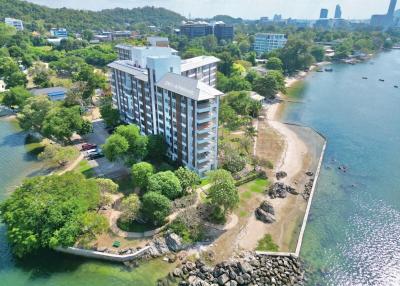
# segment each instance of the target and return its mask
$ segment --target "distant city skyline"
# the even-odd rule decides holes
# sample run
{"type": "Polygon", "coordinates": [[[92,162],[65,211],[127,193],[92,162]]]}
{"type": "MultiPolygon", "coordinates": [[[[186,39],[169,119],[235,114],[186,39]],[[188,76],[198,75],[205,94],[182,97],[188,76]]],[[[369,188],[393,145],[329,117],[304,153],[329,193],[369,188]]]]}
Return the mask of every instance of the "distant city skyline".
{"type": "MultiPolygon", "coordinates": [[[[99,10],[118,7],[125,8],[131,8],[147,6],[165,7],[187,17],[191,14],[192,18],[199,17],[206,18],[221,14],[248,19],[257,19],[263,16],[273,17],[274,14],[282,14],[282,18],[313,19],[318,19],[321,8],[327,8],[333,16],[336,5],[340,5],[342,9],[342,17],[346,19],[368,19],[374,14],[382,14],[386,13],[389,6],[390,0],[318,0],[295,0],[291,1],[271,0],[164,0],[88,0],[84,1],[78,0],[27,0],[31,2],[55,8],[65,7],[77,9],[99,10]]],[[[398,10],[400,5],[396,5],[398,10]]]]}

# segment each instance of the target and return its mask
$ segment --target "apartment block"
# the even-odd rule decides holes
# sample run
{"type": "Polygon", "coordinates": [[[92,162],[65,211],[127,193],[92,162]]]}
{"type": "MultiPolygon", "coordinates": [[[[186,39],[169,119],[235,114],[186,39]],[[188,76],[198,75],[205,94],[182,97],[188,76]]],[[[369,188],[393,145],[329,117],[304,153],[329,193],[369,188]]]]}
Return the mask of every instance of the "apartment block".
{"type": "Polygon", "coordinates": [[[4,21],[6,25],[12,26],[16,28],[16,29],[20,31],[24,30],[24,28],[22,20],[11,18],[5,18],[5,21],[4,21]]]}
{"type": "Polygon", "coordinates": [[[255,40],[254,45],[253,47],[255,52],[259,55],[263,54],[263,53],[272,51],[276,49],[282,48],[286,45],[287,39],[286,39],[284,34],[263,33],[259,33],[255,35],[255,40]]]}
{"type": "Polygon", "coordinates": [[[233,25],[228,25],[221,21],[210,23],[202,21],[196,22],[192,21],[188,21],[183,23],[180,28],[180,34],[186,36],[191,39],[198,37],[204,37],[210,35],[214,35],[219,41],[223,40],[232,41],[234,37],[234,30],[233,25]]]}
{"type": "Polygon", "coordinates": [[[64,28],[52,28],[50,31],[51,36],[58,38],[64,39],[68,38],[68,31],[64,28]]]}
{"type": "Polygon", "coordinates": [[[211,59],[207,57],[183,61],[170,48],[161,48],[165,51],[160,51],[158,47],[131,47],[131,58],[127,60],[119,60],[109,64],[111,71],[111,82],[114,105],[119,109],[122,120],[139,126],[143,134],[159,134],[163,136],[168,147],[168,156],[172,159],[182,163],[202,176],[207,172],[217,168],[218,138],[218,110],[220,97],[222,93],[208,84],[216,72],[212,68],[219,60],[215,58],[211,59]],[[204,60],[202,67],[200,59],[204,60]]]}

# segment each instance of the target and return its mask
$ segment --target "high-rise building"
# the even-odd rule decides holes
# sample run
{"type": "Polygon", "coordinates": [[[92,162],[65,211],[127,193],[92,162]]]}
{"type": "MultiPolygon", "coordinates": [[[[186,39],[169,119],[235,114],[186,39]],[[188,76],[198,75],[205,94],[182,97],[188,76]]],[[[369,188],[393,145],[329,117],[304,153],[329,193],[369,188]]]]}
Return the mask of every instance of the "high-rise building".
{"type": "Polygon", "coordinates": [[[234,36],[234,30],[233,25],[228,25],[221,21],[216,22],[212,24],[205,22],[200,21],[198,22],[189,21],[183,23],[180,28],[180,34],[186,36],[191,39],[198,37],[203,37],[209,35],[213,35],[219,40],[227,40],[232,41],[234,36]]]}
{"type": "Polygon", "coordinates": [[[217,22],[216,22],[213,27],[214,36],[218,39],[218,41],[224,40],[228,41],[232,41],[234,37],[234,30],[233,25],[228,25],[221,21],[217,22]]]}
{"type": "Polygon", "coordinates": [[[276,49],[283,48],[285,45],[287,41],[284,34],[263,33],[259,33],[255,35],[255,39],[253,47],[255,52],[258,54],[256,55],[261,55],[264,53],[269,52],[276,49]]]}
{"type": "Polygon", "coordinates": [[[342,12],[341,7],[340,5],[336,5],[334,18],[337,19],[341,19],[342,17],[342,12]]]}
{"type": "Polygon", "coordinates": [[[384,15],[372,15],[371,19],[370,24],[374,26],[384,27],[385,28],[394,25],[394,14],[397,2],[397,0],[391,0],[390,3],[388,10],[388,13],[384,15]]]}
{"type": "Polygon", "coordinates": [[[327,19],[328,17],[328,13],[329,13],[328,9],[323,8],[323,9],[320,10],[320,19],[327,19]]]}
{"type": "Polygon", "coordinates": [[[5,18],[5,21],[4,21],[6,25],[12,26],[16,28],[16,29],[20,31],[24,30],[24,28],[22,20],[11,18],[5,18]]]}
{"type": "Polygon", "coordinates": [[[393,18],[394,14],[396,8],[397,0],[391,0],[388,10],[388,11],[387,15],[390,16],[392,16],[393,18]]]}
{"type": "Polygon", "coordinates": [[[118,108],[121,118],[124,122],[138,125],[143,134],[158,134],[163,136],[168,147],[168,156],[195,171],[202,176],[207,172],[217,168],[218,124],[218,113],[220,96],[223,94],[210,85],[215,85],[218,58],[212,57],[199,57],[182,61],[180,57],[173,54],[169,48],[149,47],[131,47],[131,58],[127,60],[118,60],[108,65],[111,69],[111,81],[113,104],[118,108]]]}

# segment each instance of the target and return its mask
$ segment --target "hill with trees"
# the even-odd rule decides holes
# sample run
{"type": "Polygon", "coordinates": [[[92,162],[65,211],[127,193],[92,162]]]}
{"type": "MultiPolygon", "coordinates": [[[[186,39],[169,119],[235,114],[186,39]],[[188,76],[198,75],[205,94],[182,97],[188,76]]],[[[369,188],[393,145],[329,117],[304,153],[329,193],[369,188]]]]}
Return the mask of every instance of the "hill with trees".
{"type": "Polygon", "coordinates": [[[76,10],[64,8],[56,9],[43,6],[18,0],[8,1],[10,0],[0,0],[0,18],[11,17],[23,20],[27,28],[33,30],[40,30],[41,27],[48,29],[52,27],[65,27],[74,32],[80,32],[85,29],[100,30],[107,30],[112,29],[117,30],[133,28],[137,24],[141,24],[154,25],[158,27],[166,27],[179,24],[185,17],[169,10],[162,8],[148,7],[129,9],[116,8],[99,11],[76,10]]]}

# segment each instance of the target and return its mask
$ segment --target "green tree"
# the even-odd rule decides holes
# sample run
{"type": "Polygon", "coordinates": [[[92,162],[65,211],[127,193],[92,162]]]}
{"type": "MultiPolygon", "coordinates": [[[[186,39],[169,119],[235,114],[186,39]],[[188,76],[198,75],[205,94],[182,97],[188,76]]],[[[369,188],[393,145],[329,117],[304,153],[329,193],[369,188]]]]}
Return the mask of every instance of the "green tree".
{"type": "MultiPolygon", "coordinates": [[[[13,248],[13,252],[20,257],[24,256],[41,248],[51,248],[57,246],[73,246],[79,237],[88,233],[88,232],[97,233],[99,229],[89,222],[94,222],[87,219],[88,213],[95,210],[100,200],[100,193],[98,187],[94,181],[88,180],[81,174],[69,172],[63,175],[55,175],[31,178],[24,181],[0,207],[0,216],[2,220],[7,226],[7,236],[13,248]]],[[[97,218],[97,213],[92,215],[97,218]]]]}
{"type": "Polygon", "coordinates": [[[176,177],[179,179],[180,184],[183,191],[186,192],[190,189],[192,189],[193,190],[200,181],[200,177],[194,172],[190,170],[186,167],[180,167],[179,169],[174,172],[176,177]]]}
{"type": "Polygon", "coordinates": [[[179,180],[172,171],[167,171],[165,172],[160,172],[150,176],[148,180],[148,184],[147,189],[150,192],[154,192],[159,193],[163,195],[172,200],[176,199],[182,195],[182,188],[179,180]]]}
{"type": "Polygon", "coordinates": [[[100,107],[100,113],[106,125],[110,127],[114,127],[118,125],[120,122],[120,115],[118,109],[114,108],[112,104],[112,97],[108,96],[102,99],[100,107]]]}
{"type": "Polygon", "coordinates": [[[277,57],[271,57],[267,60],[266,67],[267,69],[272,70],[279,70],[279,71],[283,70],[283,64],[281,60],[277,57]]]}
{"type": "Polygon", "coordinates": [[[129,144],[127,140],[122,136],[118,134],[113,134],[108,138],[103,146],[103,151],[106,158],[112,162],[117,160],[118,159],[124,158],[129,149],[129,144]]]}
{"type": "Polygon", "coordinates": [[[60,142],[65,143],[69,142],[73,134],[77,133],[81,135],[86,134],[91,131],[91,122],[83,119],[80,113],[80,107],[78,106],[68,108],[64,107],[56,107],[50,110],[43,121],[42,134],[47,137],[51,139],[52,138],[60,142]]]}
{"type": "Polygon", "coordinates": [[[35,85],[40,86],[38,87],[46,88],[51,86],[50,77],[50,73],[46,66],[44,64],[36,63],[29,71],[29,75],[33,77],[33,81],[35,85]]]}
{"type": "Polygon", "coordinates": [[[238,153],[237,150],[229,149],[229,148],[224,150],[223,164],[223,168],[228,171],[232,173],[236,173],[241,171],[245,168],[246,164],[246,158],[238,153]]]}
{"type": "Polygon", "coordinates": [[[118,192],[119,186],[119,185],[114,182],[110,179],[102,178],[96,178],[95,181],[98,186],[101,193],[111,193],[113,194],[118,192]]]}
{"type": "Polygon", "coordinates": [[[86,40],[87,41],[91,41],[93,38],[94,37],[94,33],[90,30],[87,30],[87,29],[83,31],[82,34],[82,38],[86,40]]]}
{"type": "Polygon", "coordinates": [[[142,206],[141,211],[145,217],[151,221],[155,225],[162,225],[169,214],[170,214],[172,207],[171,201],[166,197],[160,193],[152,192],[148,192],[143,196],[142,201],[142,206]]]}
{"type": "Polygon", "coordinates": [[[123,221],[127,222],[131,222],[135,221],[138,216],[141,207],[141,203],[138,196],[136,194],[132,194],[127,197],[126,197],[122,200],[120,209],[122,213],[121,218],[123,221]]]}
{"type": "Polygon", "coordinates": [[[167,150],[167,146],[163,136],[159,135],[149,135],[148,138],[148,147],[147,145],[148,151],[148,155],[147,157],[151,160],[157,162],[162,162],[166,155],[167,150]]]}
{"type": "Polygon", "coordinates": [[[324,47],[315,45],[311,48],[311,54],[315,59],[317,62],[321,62],[324,61],[325,57],[325,51],[324,47]]]}
{"type": "Polygon", "coordinates": [[[254,81],[253,88],[254,91],[267,98],[272,99],[275,97],[279,90],[278,85],[278,83],[275,78],[267,75],[268,76],[259,77],[254,81]]]}
{"type": "Polygon", "coordinates": [[[141,135],[139,127],[133,124],[127,126],[123,125],[116,128],[115,133],[120,135],[125,138],[129,145],[128,149],[125,155],[125,160],[129,166],[136,162],[142,160],[147,156],[148,152],[147,145],[148,147],[148,140],[147,136],[141,135]]]}
{"type": "Polygon", "coordinates": [[[3,93],[2,101],[2,105],[3,104],[10,107],[13,106],[17,106],[22,107],[28,98],[32,96],[30,92],[23,87],[19,86],[18,86],[10,89],[10,90],[3,93]]]}
{"type": "Polygon", "coordinates": [[[22,110],[18,113],[17,117],[20,125],[24,130],[29,131],[39,132],[42,130],[44,121],[46,117],[49,112],[53,107],[53,103],[49,100],[47,96],[43,95],[31,97],[27,99],[22,110]]]}
{"type": "Polygon", "coordinates": [[[79,151],[73,146],[69,146],[63,147],[57,144],[49,144],[44,148],[43,152],[38,155],[38,159],[45,161],[49,166],[54,167],[58,167],[63,166],[69,162],[75,159],[79,156],[79,151]]]}
{"type": "Polygon", "coordinates": [[[140,189],[144,190],[147,188],[149,179],[154,173],[154,167],[150,163],[144,162],[139,162],[141,163],[134,164],[131,171],[133,179],[135,186],[139,187],[140,189]]]}
{"type": "Polygon", "coordinates": [[[221,208],[224,215],[229,211],[234,209],[238,205],[239,201],[239,197],[235,182],[232,176],[228,171],[224,170],[216,170],[208,173],[208,177],[211,184],[209,191],[208,196],[212,205],[221,208]]]}

